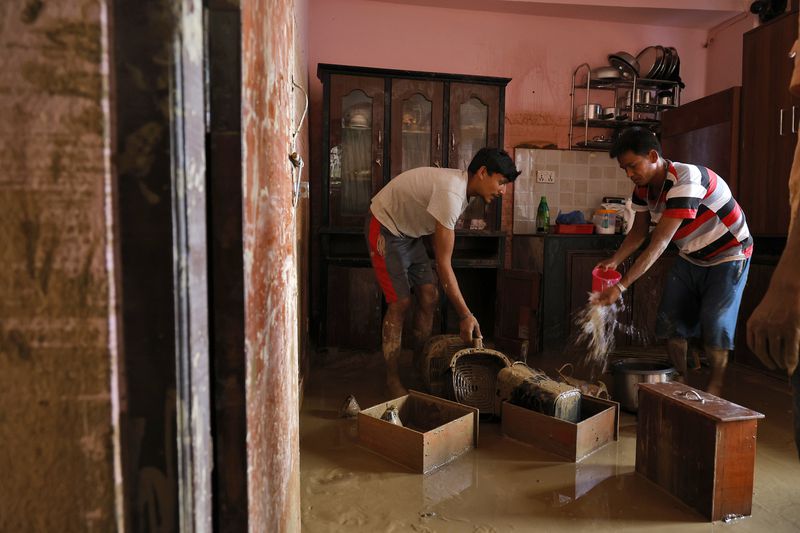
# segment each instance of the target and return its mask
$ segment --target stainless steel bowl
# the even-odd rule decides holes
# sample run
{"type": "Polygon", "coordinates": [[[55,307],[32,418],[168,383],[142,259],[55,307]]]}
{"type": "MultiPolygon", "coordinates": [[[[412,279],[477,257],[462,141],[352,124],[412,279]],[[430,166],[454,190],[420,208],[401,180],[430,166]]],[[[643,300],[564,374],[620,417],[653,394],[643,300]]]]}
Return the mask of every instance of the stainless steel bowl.
{"type": "Polygon", "coordinates": [[[640,383],[657,383],[671,381],[677,372],[670,364],[652,360],[634,359],[623,359],[612,364],[612,372],[614,379],[614,399],[619,402],[623,409],[632,412],[638,412],[638,387],[640,383]]]}
{"type": "Polygon", "coordinates": [[[586,105],[586,104],[575,107],[575,120],[579,121],[588,120],[593,120],[600,119],[602,114],[602,106],[599,104],[594,103],[586,105]]]}

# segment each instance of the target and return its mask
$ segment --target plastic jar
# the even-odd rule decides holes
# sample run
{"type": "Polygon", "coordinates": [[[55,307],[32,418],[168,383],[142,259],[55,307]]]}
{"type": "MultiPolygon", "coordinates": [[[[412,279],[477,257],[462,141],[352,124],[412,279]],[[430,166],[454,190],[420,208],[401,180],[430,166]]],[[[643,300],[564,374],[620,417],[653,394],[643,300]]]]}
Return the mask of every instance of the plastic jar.
{"type": "Polygon", "coordinates": [[[616,230],[616,221],[617,213],[615,210],[605,209],[599,209],[594,212],[593,221],[597,234],[614,234],[616,230]]]}

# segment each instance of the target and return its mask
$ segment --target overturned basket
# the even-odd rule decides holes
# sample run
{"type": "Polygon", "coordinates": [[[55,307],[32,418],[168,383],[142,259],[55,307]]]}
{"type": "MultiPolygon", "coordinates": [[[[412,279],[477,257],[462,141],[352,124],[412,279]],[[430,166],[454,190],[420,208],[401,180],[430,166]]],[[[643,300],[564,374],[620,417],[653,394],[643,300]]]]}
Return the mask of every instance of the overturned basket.
{"type": "Polygon", "coordinates": [[[431,394],[441,397],[446,397],[453,399],[451,395],[447,396],[450,389],[449,380],[450,364],[455,354],[468,347],[463,341],[459,335],[437,335],[430,338],[426,343],[423,349],[420,372],[427,389],[431,394]]]}
{"type": "Polygon", "coordinates": [[[501,369],[511,367],[511,361],[503,354],[495,350],[484,348],[482,344],[482,339],[475,339],[475,347],[463,349],[454,354],[449,365],[452,376],[452,396],[457,402],[480,409],[481,414],[500,415],[495,402],[497,376],[501,369]]]}

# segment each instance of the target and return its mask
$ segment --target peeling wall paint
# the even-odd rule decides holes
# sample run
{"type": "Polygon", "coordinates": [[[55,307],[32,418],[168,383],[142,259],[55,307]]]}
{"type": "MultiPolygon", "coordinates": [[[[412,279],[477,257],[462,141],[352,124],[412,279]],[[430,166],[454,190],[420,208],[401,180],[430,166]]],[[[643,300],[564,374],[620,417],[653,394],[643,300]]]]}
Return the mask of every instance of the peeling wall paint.
{"type": "Polygon", "coordinates": [[[0,8],[0,152],[0,261],[4,266],[0,275],[0,396],[0,473],[0,531],[111,531],[115,529],[110,382],[109,276],[106,258],[109,245],[104,208],[107,146],[103,137],[103,121],[106,114],[101,34],[102,2],[86,0],[5,0],[0,8]]]}
{"type": "Polygon", "coordinates": [[[294,123],[293,110],[292,74],[295,70],[295,13],[300,2],[273,0],[256,0],[242,4],[243,80],[242,106],[244,223],[246,332],[246,387],[247,395],[249,531],[300,531],[298,404],[298,303],[296,212],[292,204],[292,172],[288,157],[291,144],[291,128],[294,123]]]}

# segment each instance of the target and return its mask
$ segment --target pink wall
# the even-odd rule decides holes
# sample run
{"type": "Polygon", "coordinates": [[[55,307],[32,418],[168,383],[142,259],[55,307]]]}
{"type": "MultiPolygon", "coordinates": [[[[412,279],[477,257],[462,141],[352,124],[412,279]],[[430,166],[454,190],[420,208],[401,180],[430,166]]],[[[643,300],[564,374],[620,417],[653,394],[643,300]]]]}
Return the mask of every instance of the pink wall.
{"type": "Polygon", "coordinates": [[[393,4],[366,0],[310,0],[310,32],[309,59],[314,121],[319,124],[321,87],[315,75],[318,62],[404,69],[511,77],[506,96],[506,147],[528,140],[556,140],[561,147],[566,147],[570,100],[569,96],[571,75],[576,66],[584,62],[599,66],[607,63],[606,55],[623,49],[634,54],[649,44],[676,46],[682,58],[682,76],[687,86],[682,98],[684,102],[706,95],[706,30],[701,30],[590,21],[393,4]]]}
{"type": "Polygon", "coordinates": [[[726,89],[733,86],[739,86],[742,82],[742,58],[743,34],[757,26],[759,21],[755,15],[744,14],[709,30],[708,37],[706,83],[706,94],[712,94],[726,89]]]}

